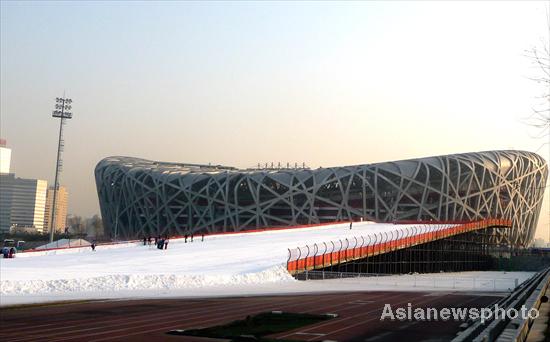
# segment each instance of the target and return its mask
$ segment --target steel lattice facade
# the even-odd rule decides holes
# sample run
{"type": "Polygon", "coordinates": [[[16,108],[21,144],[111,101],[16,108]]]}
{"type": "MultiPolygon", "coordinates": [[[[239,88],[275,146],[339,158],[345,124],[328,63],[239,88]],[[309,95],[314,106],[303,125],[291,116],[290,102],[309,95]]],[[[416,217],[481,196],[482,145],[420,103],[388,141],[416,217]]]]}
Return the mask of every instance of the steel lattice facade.
{"type": "Polygon", "coordinates": [[[485,218],[500,218],[513,220],[513,230],[495,231],[494,239],[498,242],[520,247],[528,244],[533,237],[541,208],[547,175],[547,167],[544,159],[534,153],[519,151],[487,151],[354,166],[311,169],[241,170],[232,167],[156,162],[127,157],[109,157],[100,161],[95,170],[97,188],[106,234],[129,238],[147,235],[203,233],[237,231],[270,227],[365,219],[387,222],[398,220],[464,220],[468,221],[485,218]]]}

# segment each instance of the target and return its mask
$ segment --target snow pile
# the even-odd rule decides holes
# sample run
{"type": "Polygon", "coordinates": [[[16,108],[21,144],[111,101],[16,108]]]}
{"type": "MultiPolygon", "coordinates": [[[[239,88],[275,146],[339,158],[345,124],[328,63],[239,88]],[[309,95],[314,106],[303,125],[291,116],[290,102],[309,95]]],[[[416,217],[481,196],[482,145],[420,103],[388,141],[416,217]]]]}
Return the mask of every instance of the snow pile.
{"type": "Polygon", "coordinates": [[[182,275],[170,274],[148,275],[131,274],[119,275],[111,275],[98,277],[71,279],[37,280],[19,281],[3,280],[0,285],[2,295],[39,294],[74,292],[110,291],[131,290],[166,290],[189,289],[223,285],[246,285],[262,283],[274,283],[294,280],[282,265],[280,265],[260,272],[243,274],[227,275],[182,275]]]}

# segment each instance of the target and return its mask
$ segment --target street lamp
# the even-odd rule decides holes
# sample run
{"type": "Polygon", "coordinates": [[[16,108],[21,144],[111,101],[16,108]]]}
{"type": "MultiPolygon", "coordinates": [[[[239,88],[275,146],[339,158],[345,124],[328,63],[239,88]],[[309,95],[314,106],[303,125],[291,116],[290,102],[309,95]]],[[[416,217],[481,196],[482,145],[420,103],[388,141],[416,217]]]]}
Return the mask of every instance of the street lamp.
{"type": "Polygon", "coordinates": [[[56,166],[55,178],[54,183],[54,190],[52,208],[51,207],[52,213],[50,223],[50,242],[53,242],[55,226],[55,219],[56,207],[57,195],[59,188],[59,177],[62,167],[62,152],[64,147],[63,132],[63,128],[65,121],[72,118],[71,107],[72,99],[67,98],[63,97],[57,97],[56,100],[55,110],[52,113],[52,117],[56,118],[60,118],[60,123],[58,143],[56,166]]]}

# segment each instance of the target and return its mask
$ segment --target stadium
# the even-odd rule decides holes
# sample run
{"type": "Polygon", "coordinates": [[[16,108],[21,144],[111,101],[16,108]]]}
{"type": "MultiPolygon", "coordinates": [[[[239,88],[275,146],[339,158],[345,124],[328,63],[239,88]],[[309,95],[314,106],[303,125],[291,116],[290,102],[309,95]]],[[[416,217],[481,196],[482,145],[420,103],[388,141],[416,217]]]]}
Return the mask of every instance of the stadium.
{"type": "Polygon", "coordinates": [[[107,235],[130,238],[154,234],[176,235],[242,231],[272,227],[305,225],[333,222],[371,220],[377,222],[414,221],[471,221],[488,218],[506,219],[512,221],[512,229],[495,229],[491,238],[493,242],[524,248],[532,240],[540,212],[547,175],[547,167],[544,159],[535,153],[520,151],[488,151],[486,152],[457,154],[362,165],[313,169],[286,168],[280,169],[240,169],[224,166],[158,162],[128,157],[108,157],[99,162],[95,169],[95,175],[101,211],[107,235]]]}
{"type": "Polygon", "coordinates": [[[105,226],[113,241],[99,244],[94,250],[87,246],[28,251],[0,262],[0,269],[3,275],[0,306],[66,300],[78,303],[65,306],[35,306],[27,311],[13,310],[4,321],[17,330],[31,317],[47,328],[38,335],[30,328],[25,336],[53,340],[121,340],[143,335],[152,340],[165,340],[168,333],[226,324],[260,312],[298,312],[337,313],[333,320],[270,335],[274,339],[301,341],[363,341],[366,336],[386,336],[387,331],[402,331],[401,337],[387,340],[402,340],[417,330],[419,342],[434,330],[441,331],[442,340],[451,340],[459,329],[463,330],[455,342],[473,340],[470,336],[485,334],[474,319],[462,324],[417,327],[407,331],[380,321],[380,309],[388,303],[399,304],[415,302],[415,306],[442,305],[488,305],[496,301],[515,308],[521,300],[531,306],[533,296],[541,296],[550,277],[547,265],[549,258],[525,249],[533,235],[541,209],[547,169],[545,161],[536,154],[518,151],[490,151],[342,167],[311,169],[238,169],[232,167],[156,162],[126,157],[111,157],[100,161],[95,170],[99,199],[105,226]],[[132,316],[116,322],[108,314],[131,310],[132,316]],[[160,235],[161,244],[153,244],[142,237],[160,235]],[[99,327],[88,327],[91,318],[99,327]]]}

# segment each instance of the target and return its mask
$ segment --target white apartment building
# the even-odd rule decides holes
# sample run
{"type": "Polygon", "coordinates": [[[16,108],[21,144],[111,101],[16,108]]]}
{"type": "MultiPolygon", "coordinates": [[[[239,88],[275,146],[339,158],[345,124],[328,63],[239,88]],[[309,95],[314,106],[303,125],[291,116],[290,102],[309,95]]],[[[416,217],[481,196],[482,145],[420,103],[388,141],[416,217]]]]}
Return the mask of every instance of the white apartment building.
{"type": "Polygon", "coordinates": [[[42,232],[44,228],[44,222],[46,199],[48,186],[46,180],[16,178],[14,174],[2,174],[0,177],[0,229],[4,231],[9,230],[11,226],[28,227],[33,227],[38,232],[42,232]]]}
{"type": "Polygon", "coordinates": [[[46,200],[48,186],[46,180],[16,178],[14,173],[10,173],[11,154],[11,150],[6,147],[6,141],[0,138],[0,231],[9,231],[11,226],[17,226],[38,232],[42,232],[44,228],[44,223],[46,200]]]}
{"type": "Polygon", "coordinates": [[[4,139],[0,139],[0,174],[6,174],[10,173],[11,155],[11,149],[7,148],[6,146],[6,142],[4,139]]]}

